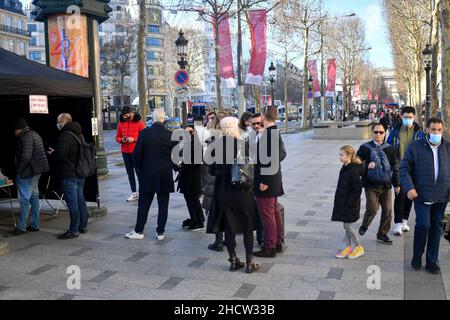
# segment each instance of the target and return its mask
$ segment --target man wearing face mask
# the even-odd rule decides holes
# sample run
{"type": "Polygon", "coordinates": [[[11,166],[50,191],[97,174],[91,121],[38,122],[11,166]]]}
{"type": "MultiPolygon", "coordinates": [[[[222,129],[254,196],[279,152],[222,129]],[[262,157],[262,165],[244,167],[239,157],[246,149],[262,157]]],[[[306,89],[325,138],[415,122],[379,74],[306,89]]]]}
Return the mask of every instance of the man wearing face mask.
{"type": "Polygon", "coordinates": [[[425,138],[414,142],[408,147],[400,166],[401,184],[409,199],[414,201],[416,216],[416,223],[414,233],[413,257],[411,265],[416,271],[422,268],[422,256],[426,249],[426,270],[433,274],[440,274],[440,269],[438,261],[442,222],[450,194],[450,143],[443,139],[444,123],[440,118],[430,118],[427,123],[427,134],[425,138]]]}
{"type": "MultiPolygon", "coordinates": [[[[422,129],[415,121],[415,109],[412,107],[403,107],[401,113],[402,121],[400,125],[395,127],[389,136],[387,142],[395,148],[399,161],[403,160],[407,147],[413,142],[424,138],[425,135],[422,129]]],[[[397,236],[401,236],[403,232],[408,232],[410,229],[408,225],[408,221],[412,205],[412,201],[407,197],[402,187],[399,193],[395,195],[394,208],[394,223],[393,234],[397,236]]]]}

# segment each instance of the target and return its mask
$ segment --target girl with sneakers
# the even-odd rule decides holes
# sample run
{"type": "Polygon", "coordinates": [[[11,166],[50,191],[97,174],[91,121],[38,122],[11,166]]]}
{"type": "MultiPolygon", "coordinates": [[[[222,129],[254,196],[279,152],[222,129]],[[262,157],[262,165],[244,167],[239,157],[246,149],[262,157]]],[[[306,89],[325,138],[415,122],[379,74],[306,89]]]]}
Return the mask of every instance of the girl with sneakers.
{"type": "Polygon", "coordinates": [[[340,161],[344,164],[340,171],[338,183],[335,195],[332,217],[331,221],[343,222],[345,233],[344,241],[346,242],[343,248],[336,253],[336,258],[344,258],[355,259],[365,254],[364,250],[355,231],[351,225],[359,219],[360,213],[360,207],[362,187],[361,177],[364,171],[361,161],[356,156],[356,152],[352,146],[347,145],[340,148],[340,161]]]}

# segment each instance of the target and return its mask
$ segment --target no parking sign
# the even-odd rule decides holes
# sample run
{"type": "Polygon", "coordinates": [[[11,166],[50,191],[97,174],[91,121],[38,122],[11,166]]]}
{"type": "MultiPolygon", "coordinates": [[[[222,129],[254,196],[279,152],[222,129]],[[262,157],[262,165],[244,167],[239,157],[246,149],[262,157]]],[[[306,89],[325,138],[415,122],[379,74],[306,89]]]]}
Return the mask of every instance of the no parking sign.
{"type": "Polygon", "coordinates": [[[187,84],[189,81],[189,74],[186,70],[182,69],[179,69],[175,74],[175,81],[179,86],[183,86],[187,84]]]}

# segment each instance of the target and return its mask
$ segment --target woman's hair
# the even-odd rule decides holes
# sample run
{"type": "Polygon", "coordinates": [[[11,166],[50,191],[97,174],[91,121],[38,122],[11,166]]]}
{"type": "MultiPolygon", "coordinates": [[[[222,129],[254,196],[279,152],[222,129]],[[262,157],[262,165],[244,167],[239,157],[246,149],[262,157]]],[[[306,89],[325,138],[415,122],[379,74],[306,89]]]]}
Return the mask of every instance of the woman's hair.
{"type": "Polygon", "coordinates": [[[239,121],[239,128],[244,131],[247,131],[247,124],[246,126],[245,122],[253,118],[253,113],[247,111],[243,113],[239,121]]]}
{"type": "Polygon", "coordinates": [[[353,147],[349,145],[345,145],[340,148],[340,150],[345,152],[351,159],[351,163],[361,164],[361,160],[356,156],[356,152],[354,148],[353,147]]]}
{"type": "Polygon", "coordinates": [[[208,123],[208,129],[210,129],[221,130],[220,123],[220,121],[224,118],[228,116],[227,113],[223,112],[218,112],[216,115],[214,112],[215,116],[215,117],[213,121],[210,122],[212,123],[208,123]]]}
{"type": "Polygon", "coordinates": [[[241,138],[238,125],[239,121],[236,117],[227,117],[223,118],[220,122],[220,126],[222,130],[222,134],[225,136],[231,136],[237,139],[241,138]]]}

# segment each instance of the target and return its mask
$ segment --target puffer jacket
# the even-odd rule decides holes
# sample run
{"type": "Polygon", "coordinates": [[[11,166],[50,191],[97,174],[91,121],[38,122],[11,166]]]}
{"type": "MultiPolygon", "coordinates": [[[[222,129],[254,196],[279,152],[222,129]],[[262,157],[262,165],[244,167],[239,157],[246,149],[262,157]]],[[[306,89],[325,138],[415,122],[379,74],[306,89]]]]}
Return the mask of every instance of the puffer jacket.
{"type": "Polygon", "coordinates": [[[120,117],[120,121],[117,129],[116,136],[116,141],[121,144],[121,149],[122,153],[133,153],[139,134],[145,127],[144,123],[141,121],[141,117],[139,113],[134,113],[130,120],[124,120],[122,114],[120,117]],[[122,143],[122,138],[124,137],[134,138],[135,141],[131,143],[122,143]]]}
{"type": "Polygon", "coordinates": [[[82,137],[82,128],[78,122],[73,121],[67,124],[62,128],[61,133],[58,139],[54,154],[54,158],[56,162],[57,173],[60,179],[69,179],[78,178],[76,171],[76,166],[78,162],[79,158],[80,150],[80,144],[76,139],[70,132],[74,133],[81,141],[82,137]]]}
{"type": "Polygon", "coordinates": [[[434,160],[433,152],[427,139],[422,139],[413,143],[408,146],[404,159],[401,161],[400,170],[401,184],[406,193],[415,188],[419,196],[414,201],[422,202],[445,203],[449,202],[450,192],[450,143],[443,140],[439,148],[439,173],[437,181],[435,181],[434,160]]]}
{"type": "Polygon", "coordinates": [[[17,175],[21,178],[29,178],[33,176],[48,172],[49,170],[49,165],[42,140],[38,133],[28,128],[24,128],[18,137],[18,142],[16,152],[16,157],[17,175]]]}
{"type": "MultiPolygon", "coordinates": [[[[388,144],[392,145],[395,149],[397,154],[397,158],[399,159],[401,158],[399,153],[400,149],[400,130],[402,127],[401,122],[400,125],[395,127],[389,135],[387,141],[388,144]]],[[[425,134],[421,127],[415,122],[414,123],[414,132],[413,141],[416,141],[425,138],[425,134]]]]}

